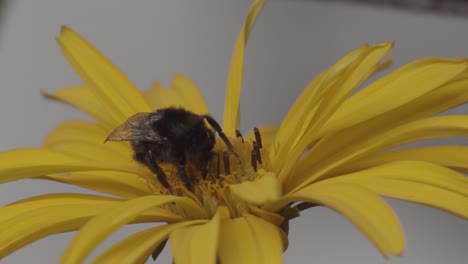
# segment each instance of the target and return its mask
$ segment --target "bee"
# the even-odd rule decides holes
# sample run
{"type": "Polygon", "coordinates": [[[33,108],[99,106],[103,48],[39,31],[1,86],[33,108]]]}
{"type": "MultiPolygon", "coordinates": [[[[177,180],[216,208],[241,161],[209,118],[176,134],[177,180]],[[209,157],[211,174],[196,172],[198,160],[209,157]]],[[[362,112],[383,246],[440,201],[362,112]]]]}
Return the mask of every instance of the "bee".
{"type": "Polygon", "coordinates": [[[169,189],[170,187],[167,181],[166,175],[159,165],[159,163],[170,163],[176,165],[178,176],[183,183],[188,187],[193,180],[187,177],[186,168],[186,164],[193,164],[197,170],[201,172],[203,177],[206,177],[212,159],[215,154],[213,150],[215,143],[215,133],[206,126],[205,120],[224,142],[227,147],[236,157],[240,162],[240,159],[229,140],[223,132],[221,126],[209,115],[199,115],[181,108],[175,108],[171,107],[157,110],[150,113],[138,113],[131,117],[124,123],[111,132],[105,141],[129,141],[134,152],[134,159],[140,163],[146,166],[155,174],[162,185],[169,189]]]}

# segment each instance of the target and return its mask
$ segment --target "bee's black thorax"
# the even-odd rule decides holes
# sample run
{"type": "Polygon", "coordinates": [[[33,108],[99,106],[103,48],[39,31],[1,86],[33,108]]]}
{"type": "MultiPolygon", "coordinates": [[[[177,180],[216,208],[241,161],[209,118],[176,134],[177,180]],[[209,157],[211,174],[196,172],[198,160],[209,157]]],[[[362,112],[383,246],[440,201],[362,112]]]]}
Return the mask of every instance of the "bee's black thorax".
{"type": "Polygon", "coordinates": [[[134,158],[145,165],[145,157],[148,150],[151,150],[156,160],[162,162],[177,164],[184,164],[189,162],[201,169],[211,158],[213,154],[211,152],[215,142],[215,138],[214,134],[205,124],[203,117],[191,112],[185,110],[181,108],[169,108],[159,110],[155,113],[162,116],[150,126],[161,138],[161,142],[148,142],[137,140],[131,142],[133,148],[135,152],[134,158]]]}

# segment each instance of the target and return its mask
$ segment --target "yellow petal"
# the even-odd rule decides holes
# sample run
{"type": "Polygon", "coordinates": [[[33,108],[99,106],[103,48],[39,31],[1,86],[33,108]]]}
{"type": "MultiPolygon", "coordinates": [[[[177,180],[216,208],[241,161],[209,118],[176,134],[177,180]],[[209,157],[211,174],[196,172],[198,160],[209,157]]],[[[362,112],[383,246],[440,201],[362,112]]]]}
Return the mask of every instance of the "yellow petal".
{"type": "MultiPolygon", "coordinates": [[[[278,132],[275,145],[281,145],[281,147],[289,147],[286,143],[290,138],[300,127],[301,123],[310,112],[312,112],[321,97],[331,83],[336,82],[336,79],[340,77],[340,74],[359,58],[360,58],[363,53],[368,50],[368,45],[364,45],[347,54],[326,71],[320,74],[312,81],[307,85],[288,112],[281,125],[278,132]]],[[[270,151],[272,157],[278,154],[279,148],[274,151],[270,151]]]]}
{"type": "Polygon", "coordinates": [[[27,165],[20,167],[11,168],[0,170],[0,183],[4,183],[12,181],[17,180],[28,178],[37,178],[47,174],[54,174],[58,173],[65,174],[64,177],[69,172],[92,171],[110,171],[125,172],[133,174],[142,174],[147,173],[139,168],[130,168],[117,163],[100,163],[80,162],[78,163],[54,164],[45,165],[41,165],[33,166],[27,165]]]}
{"type": "Polygon", "coordinates": [[[345,129],[335,134],[327,136],[327,140],[331,142],[343,142],[343,145],[353,144],[357,138],[350,138],[350,131],[355,131],[351,134],[358,135],[357,140],[363,135],[376,135],[380,134],[404,124],[431,116],[449,109],[463,104],[468,102],[468,95],[466,87],[468,87],[468,78],[463,74],[461,74],[462,78],[458,77],[455,80],[441,86],[409,102],[404,105],[390,111],[381,114],[354,126],[351,130],[345,129]],[[345,140],[349,143],[344,143],[345,140]]]}
{"type": "Polygon", "coordinates": [[[123,225],[127,224],[147,210],[151,208],[158,207],[167,203],[174,202],[181,205],[189,212],[193,214],[195,218],[203,218],[205,213],[194,201],[187,198],[174,196],[160,195],[152,195],[148,196],[144,196],[127,201],[102,213],[95,217],[82,227],[70,244],[61,259],[61,263],[81,263],[91,252],[98,244],[114,231],[123,225]]]}
{"type": "Polygon", "coordinates": [[[113,151],[117,154],[127,157],[129,153],[133,153],[128,143],[120,142],[112,142],[112,144],[104,144],[105,139],[106,139],[111,131],[104,128],[99,125],[87,121],[79,120],[72,120],[63,122],[48,134],[44,142],[44,147],[52,147],[61,143],[70,141],[73,142],[82,142],[90,144],[100,145],[102,147],[113,151]]]}
{"type": "Polygon", "coordinates": [[[349,53],[329,69],[320,75],[310,83],[299,97],[289,112],[281,126],[275,141],[275,148],[271,157],[277,171],[279,170],[288,154],[292,150],[302,137],[306,131],[316,131],[326,120],[352,91],[369,77],[390,64],[391,60],[389,53],[394,44],[389,42],[373,46],[364,45],[349,53]],[[383,56],[387,56],[388,61],[381,63],[379,62],[383,56]]]}
{"type": "Polygon", "coordinates": [[[255,0],[249,9],[243,26],[239,34],[233,51],[230,69],[227,82],[225,101],[223,131],[229,136],[235,136],[235,130],[239,128],[239,122],[240,118],[239,114],[240,96],[242,85],[242,79],[244,59],[244,51],[251,31],[255,23],[256,19],[264,5],[265,0],[255,0]]]}
{"type": "Polygon", "coordinates": [[[442,116],[425,119],[412,122],[381,133],[367,135],[363,136],[362,130],[366,128],[359,127],[345,130],[339,135],[334,135],[324,138],[305,155],[303,159],[299,161],[291,175],[289,183],[286,187],[288,191],[293,185],[296,190],[316,180],[329,171],[361,157],[383,150],[401,145],[423,140],[447,137],[464,136],[468,135],[468,116],[458,115],[451,116],[442,116]]]}
{"type": "MultiPolygon", "coordinates": [[[[468,95],[467,91],[468,83],[467,75],[461,74],[462,78],[458,77],[454,80],[437,87],[429,92],[418,97],[411,101],[409,101],[405,104],[386,112],[380,113],[375,113],[376,115],[369,120],[363,122],[361,125],[367,129],[363,133],[373,133],[390,129],[399,125],[434,115],[444,111],[466,103],[468,102],[468,95]]],[[[347,112],[351,111],[348,104],[342,112],[347,112]]],[[[340,125],[336,123],[335,125],[340,125]]]]}
{"type": "MultiPolygon", "coordinates": [[[[301,128],[298,135],[301,136],[308,131],[317,131],[341,105],[350,94],[370,76],[374,74],[376,69],[379,64],[381,59],[388,54],[393,47],[393,43],[389,42],[370,47],[355,61],[350,65],[349,69],[342,73],[339,79],[324,93],[316,112],[308,115],[306,119],[300,122],[301,128]]],[[[297,137],[295,141],[292,145],[294,146],[300,141],[297,137]]]]}
{"type": "Polygon", "coordinates": [[[44,147],[48,148],[85,160],[101,161],[118,160],[122,161],[124,163],[128,163],[132,161],[133,151],[127,142],[113,142],[103,143],[109,134],[109,131],[98,125],[85,121],[66,121],[61,124],[52,131],[49,134],[45,140],[44,147]]]}
{"type": "Polygon", "coordinates": [[[435,89],[454,78],[468,68],[468,64],[466,60],[459,60],[437,59],[432,58],[430,59],[424,59],[413,62],[397,70],[378,80],[356,94],[344,103],[331,118],[326,126],[319,132],[324,133],[350,126],[369,119],[373,117],[399,107],[435,89]],[[392,97],[392,101],[387,99],[392,97]]]}
{"type": "Polygon", "coordinates": [[[276,200],[282,195],[282,187],[281,182],[279,182],[275,174],[269,172],[264,175],[260,179],[252,181],[244,181],[243,183],[231,185],[229,187],[232,193],[240,198],[245,201],[252,204],[259,205],[276,200]]]}
{"type": "Polygon", "coordinates": [[[76,86],[59,89],[59,90],[52,94],[46,93],[42,93],[46,98],[54,100],[59,101],[72,106],[84,112],[108,129],[112,129],[114,127],[118,125],[105,111],[99,100],[96,97],[91,90],[91,87],[81,86],[76,86]]]}
{"type": "MultiPolygon", "coordinates": [[[[353,107],[360,110],[359,122],[352,122],[357,123],[369,119],[377,114],[392,110],[410,101],[435,89],[454,78],[468,67],[467,61],[459,60],[426,59],[414,62],[377,81],[345,102],[352,102],[353,107]],[[411,92],[406,92],[407,87],[411,87],[411,92]],[[393,98],[384,102],[383,98],[393,98]],[[382,103],[375,103],[376,101],[382,103]]],[[[310,129],[306,134],[288,155],[284,163],[281,168],[280,179],[284,179],[291,169],[293,165],[302,154],[307,147],[320,137],[324,135],[318,126],[310,129]]],[[[335,122],[335,128],[329,130],[335,131],[344,128],[349,121],[339,121],[335,122]]],[[[349,118],[346,115],[346,118],[354,120],[358,117],[349,118]]],[[[347,113],[352,110],[348,107],[347,113]]],[[[387,119],[381,119],[383,123],[387,119]]]]}
{"type": "Polygon", "coordinates": [[[414,161],[399,161],[386,164],[373,168],[326,180],[325,182],[358,184],[367,188],[379,194],[408,201],[427,205],[444,210],[453,214],[464,218],[468,218],[468,179],[464,175],[443,167],[426,162],[414,161]]]}
{"type": "Polygon", "coordinates": [[[98,192],[114,195],[119,197],[128,198],[128,199],[151,194],[155,192],[141,175],[112,171],[102,171],[100,172],[73,172],[66,175],[59,174],[42,176],[40,179],[50,180],[69,184],[77,186],[98,192]]]}
{"type": "MultiPolygon", "coordinates": [[[[111,205],[97,201],[83,199],[83,203],[61,204],[44,207],[28,211],[11,218],[6,221],[1,222],[0,229],[0,259],[24,246],[49,235],[72,231],[79,229],[95,216],[111,207],[111,205]]],[[[181,218],[163,209],[154,209],[150,212],[146,212],[133,219],[131,223],[139,223],[169,220],[176,220],[180,222],[181,218]]]]}
{"type": "MultiPolygon", "coordinates": [[[[258,127],[262,142],[263,145],[267,146],[272,145],[274,141],[279,128],[276,126],[261,126],[259,127],[258,127]]],[[[245,139],[253,141],[256,139],[255,136],[253,129],[252,131],[248,133],[245,137],[245,139]]]]}
{"type": "MultiPolygon", "coordinates": [[[[181,74],[175,74],[172,79],[171,85],[171,89],[172,89],[178,93],[185,105],[187,110],[191,111],[197,114],[209,114],[208,108],[203,96],[198,88],[194,82],[189,78],[181,74]]],[[[163,100],[163,98],[160,99],[163,100]]]]}
{"type": "Polygon", "coordinates": [[[458,193],[461,195],[468,197],[468,178],[461,174],[447,168],[427,162],[415,161],[397,161],[354,173],[345,175],[341,177],[337,177],[337,182],[346,178],[346,180],[357,179],[366,179],[370,178],[391,179],[417,182],[434,186],[434,187],[441,188],[458,193]]]}
{"type": "Polygon", "coordinates": [[[164,87],[159,81],[154,81],[152,87],[145,91],[144,95],[150,106],[152,110],[161,109],[171,107],[185,107],[185,103],[180,96],[178,92],[173,89],[164,87]]]}
{"type": "Polygon", "coordinates": [[[448,145],[450,146],[434,146],[399,150],[368,156],[352,162],[331,172],[334,175],[340,175],[361,170],[391,162],[407,160],[431,162],[437,164],[450,168],[463,173],[468,173],[468,146],[448,145]]]}
{"type": "Polygon", "coordinates": [[[150,108],[139,91],[123,73],[109,60],[94,47],[78,34],[72,30],[63,26],[60,35],[57,40],[66,58],[80,76],[91,89],[101,103],[107,111],[113,118],[115,122],[122,123],[129,117],[139,112],[149,112],[150,108]]]}
{"type": "Polygon", "coordinates": [[[399,161],[386,164],[373,168],[350,174],[326,180],[330,182],[347,182],[361,185],[383,195],[391,197],[410,201],[420,203],[444,210],[462,217],[468,218],[468,178],[461,174],[441,166],[425,162],[415,161],[399,161]]]}
{"type": "Polygon", "coordinates": [[[160,102],[164,101],[160,98],[158,90],[163,88],[159,87],[162,85],[157,81],[152,83],[154,84],[149,88],[143,91],[143,95],[149,106],[152,111],[162,108],[160,106],[160,102]]]}
{"type": "Polygon", "coordinates": [[[82,226],[92,217],[108,207],[107,205],[94,205],[86,204],[84,205],[75,205],[72,207],[68,205],[64,206],[56,206],[47,208],[47,210],[35,210],[18,216],[2,223],[0,227],[1,236],[0,237],[0,259],[6,256],[22,247],[31,243],[48,235],[76,230],[82,226]]]}
{"type": "Polygon", "coordinates": [[[174,262],[181,264],[200,263],[215,264],[217,255],[218,245],[218,241],[220,230],[221,221],[230,217],[229,210],[223,206],[218,208],[217,212],[211,221],[202,225],[195,225],[177,229],[171,233],[170,238],[171,247],[174,258],[174,262]]]}
{"type": "Polygon", "coordinates": [[[16,167],[20,167],[25,164],[32,165],[42,165],[62,163],[67,163],[76,162],[77,159],[61,153],[51,150],[36,148],[26,148],[24,149],[15,149],[7,151],[0,152],[0,170],[16,167]]]}
{"type": "Polygon", "coordinates": [[[62,193],[58,194],[49,194],[37,196],[30,198],[24,199],[0,208],[0,222],[8,220],[22,214],[38,209],[62,205],[64,206],[66,205],[71,206],[88,204],[98,206],[110,206],[122,202],[122,200],[114,198],[104,197],[95,195],[85,194],[81,194],[62,193]]]}
{"type": "Polygon", "coordinates": [[[330,181],[326,180],[306,187],[298,192],[287,195],[271,206],[271,210],[277,211],[291,202],[300,201],[306,201],[311,203],[323,205],[335,210],[350,220],[355,225],[371,240],[384,256],[395,255],[399,255],[403,253],[404,247],[404,236],[397,218],[390,207],[379,197],[371,191],[356,184],[330,181]]]}
{"type": "Polygon", "coordinates": [[[227,264],[269,264],[282,263],[282,257],[283,247],[280,228],[265,220],[252,216],[240,217],[242,218],[228,219],[224,220],[221,224],[221,234],[219,240],[219,253],[220,263],[227,264]]]}
{"type": "Polygon", "coordinates": [[[113,246],[102,254],[91,263],[95,264],[122,263],[145,263],[155,248],[167,239],[172,232],[177,229],[193,225],[205,224],[208,220],[194,220],[192,221],[187,221],[155,227],[135,234],[121,241],[113,246]]]}
{"type": "Polygon", "coordinates": [[[44,149],[33,149],[16,149],[0,153],[0,183],[27,178],[37,177],[49,174],[69,172],[86,171],[117,171],[140,175],[145,175],[147,170],[137,165],[125,164],[117,162],[93,162],[81,160],[55,151],[44,149]]]}
{"type": "Polygon", "coordinates": [[[200,91],[194,82],[189,78],[181,74],[175,74],[172,78],[171,84],[169,88],[163,87],[159,82],[155,81],[152,87],[144,92],[145,99],[147,100],[152,110],[154,110],[171,107],[180,107],[197,114],[208,114],[208,107],[200,91]]]}
{"type": "Polygon", "coordinates": [[[367,181],[359,181],[359,184],[375,192],[388,197],[394,198],[430,206],[450,213],[465,219],[468,219],[468,198],[457,193],[417,182],[388,179],[370,179],[367,181]]]}
{"type": "MultiPolygon", "coordinates": [[[[63,141],[58,144],[53,145],[50,149],[59,152],[75,157],[80,160],[99,161],[103,161],[122,162],[122,164],[132,164],[133,167],[136,163],[132,160],[133,154],[128,150],[123,153],[119,153],[114,151],[110,148],[106,146],[101,142],[97,144],[85,142],[67,141],[63,141]]],[[[110,145],[113,143],[106,143],[106,145],[110,145]]]]}

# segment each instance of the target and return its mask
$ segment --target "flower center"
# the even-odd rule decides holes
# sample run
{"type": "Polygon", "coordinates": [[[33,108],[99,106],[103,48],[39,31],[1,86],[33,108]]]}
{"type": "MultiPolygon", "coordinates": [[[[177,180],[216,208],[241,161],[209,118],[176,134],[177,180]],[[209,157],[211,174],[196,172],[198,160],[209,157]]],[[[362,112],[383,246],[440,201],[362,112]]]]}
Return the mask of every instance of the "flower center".
{"type": "Polygon", "coordinates": [[[167,176],[167,180],[171,188],[167,189],[162,186],[157,188],[161,194],[168,194],[189,197],[199,202],[207,211],[210,216],[214,215],[218,206],[223,205],[229,208],[232,217],[237,217],[250,210],[247,204],[231,194],[229,190],[230,185],[237,184],[247,181],[252,181],[271,170],[267,148],[262,143],[260,133],[255,128],[255,139],[244,139],[238,131],[236,138],[229,138],[240,160],[231,152],[228,149],[222,140],[218,139],[213,149],[214,156],[208,165],[208,170],[205,177],[200,170],[195,168],[192,164],[187,164],[185,169],[188,178],[190,179],[191,183],[187,185],[178,177],[177,168],[173,165],[169,164],[162,166],[167,176]]]}

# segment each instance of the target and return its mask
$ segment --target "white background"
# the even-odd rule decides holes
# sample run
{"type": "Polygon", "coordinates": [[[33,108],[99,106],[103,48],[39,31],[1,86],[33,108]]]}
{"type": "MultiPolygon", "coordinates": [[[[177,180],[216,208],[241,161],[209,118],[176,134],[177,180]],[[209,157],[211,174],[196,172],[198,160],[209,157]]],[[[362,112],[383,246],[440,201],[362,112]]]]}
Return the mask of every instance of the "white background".
{"type": "MultiPolygon", "coordinates": [[[[54,40],[62,24],[68,25],[81,33],[114,61],[142,89],[147,88],[155,78],[167,84],[173,72],[181,72],[193,78],[206,96],[211,112],[219,121],[222,117],[225,82],[232,48],[250,0],[217,0],[99,1],[45,0],[41,1],[23,0],[12,3],[5,15],[0,40],[0,150],[20,147],[39,146],[49,131],[63,120],[85,118],[83,114],[57,103],[45,101],[39,94],[41,90],[51,92],[61,87],[81,83],[67,64],[54,40]]],[[[290,1],[277,1],[268,3],[255,28],[247,49],[246,70],[242,103],[242,128],[245,133],[255,125],[279,123],[303,87],[318,73],[348,51],[365,42],[374,43],[393,39],[398,44],[394,50],[395,65],[400,65],[417,58],[430,56],[463,57],[468,56],[468,19],[338,3],[290,1]]],[[[407,239],[407,251],[404,256],[385,260],[354,226],[341,216],[326,208],[313,208],[291,223],[290,246],[284,256],[286,263],[463,263],[468,259],[468,221],[426,207],[390,200],[404,227],[407,239]]],[[[4,259],[1,263],[56,263],[74,233],[53,236],[32,244],[4,259]]],[[[0,205],[25,197],[50,192],[81,191],[63,185],[46,182],[22,181],[0,186],[0,205]]],[[[144,226],[124,228],[100,247],[99,251],[144,226]]],[[[170,263],[170,254],[166,251],[158,263],[170,263]]],[[[468,114],[466,106],[453,112],[468,114]]],[[[466,138],[457,141],[461,144],[468,144],[466,138]]]]}

